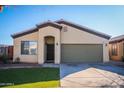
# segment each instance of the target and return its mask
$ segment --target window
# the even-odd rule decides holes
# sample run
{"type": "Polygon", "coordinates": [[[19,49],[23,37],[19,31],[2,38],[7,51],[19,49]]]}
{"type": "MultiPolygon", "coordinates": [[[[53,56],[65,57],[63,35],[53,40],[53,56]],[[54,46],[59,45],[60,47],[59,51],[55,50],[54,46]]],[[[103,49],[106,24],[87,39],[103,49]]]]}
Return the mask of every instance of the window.
{"type": "Polygon", "coordinates": [[[112,54],[113,56],[117,56],[117,44],[112,44],[112,54]]]}
{"type": "Polygon", "coordinates": [[[28,55],[36,55],[37,53],[37,42],[35,41],[22,41],[21,44],[21,54],[28,55]]]}

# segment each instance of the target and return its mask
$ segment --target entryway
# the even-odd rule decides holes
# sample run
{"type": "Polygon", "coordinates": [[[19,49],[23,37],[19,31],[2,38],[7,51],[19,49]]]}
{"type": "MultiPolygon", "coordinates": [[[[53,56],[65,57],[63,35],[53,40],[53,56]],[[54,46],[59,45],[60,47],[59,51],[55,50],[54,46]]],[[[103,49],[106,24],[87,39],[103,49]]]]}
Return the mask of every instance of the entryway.
{"type": "Polygon", "coordinates": [[[54,37],[52,36],[49,36],[45,37],[45,63],[54,63],[54,58],[55,60],[54,56],[55,58],[54,53],[55,55],[54,50],[54,46],[55,48],[54,43],[54,37]]]}
{"type": "Polygon", "coordinates": [[[47,52],[46,59],[47,62],[53,62],[54,60],[54,44],[47,44],[46,47],[47,47],[46,52],[47,52]]]}

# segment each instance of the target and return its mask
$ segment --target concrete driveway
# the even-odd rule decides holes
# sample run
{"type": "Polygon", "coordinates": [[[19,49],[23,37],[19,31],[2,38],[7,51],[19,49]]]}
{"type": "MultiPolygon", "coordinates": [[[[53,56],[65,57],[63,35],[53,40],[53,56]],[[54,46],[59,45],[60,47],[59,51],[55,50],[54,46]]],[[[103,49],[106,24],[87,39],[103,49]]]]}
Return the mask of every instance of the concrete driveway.
{"type": "Polygon", "coordinates": [[[60,67],[60,79],[61,77],[60,83],[61,87],[72,87],[70,88],[75,87],[124,87],[124,68],[121,68],[113,65],[99,64],[61,64],[60,67]]]}

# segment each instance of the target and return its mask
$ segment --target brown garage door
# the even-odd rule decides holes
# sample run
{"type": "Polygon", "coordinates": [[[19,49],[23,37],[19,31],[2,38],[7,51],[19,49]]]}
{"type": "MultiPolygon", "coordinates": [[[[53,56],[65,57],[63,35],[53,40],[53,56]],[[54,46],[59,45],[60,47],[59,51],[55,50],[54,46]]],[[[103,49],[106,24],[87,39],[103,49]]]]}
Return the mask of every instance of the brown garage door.
{"type": "Polygon", "coordinates": [[[61,52],[61,61],[66,63],[70,62],[68,63],[73,62],[102,62],[103,60],[103,45],[101,44],[62,44],[61,49],[62,49],[61,52]]]}

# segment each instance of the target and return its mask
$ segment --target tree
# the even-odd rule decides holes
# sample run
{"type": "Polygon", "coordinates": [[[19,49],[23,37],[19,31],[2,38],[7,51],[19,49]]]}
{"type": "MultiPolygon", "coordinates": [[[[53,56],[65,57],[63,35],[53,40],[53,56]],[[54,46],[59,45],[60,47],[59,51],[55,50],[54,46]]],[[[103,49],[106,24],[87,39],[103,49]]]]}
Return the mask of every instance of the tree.
{"type": "Polygon", "coordinates": [[[3,5],[0,5],[0,11],[1,13],[3,9],[3,5]]]}

